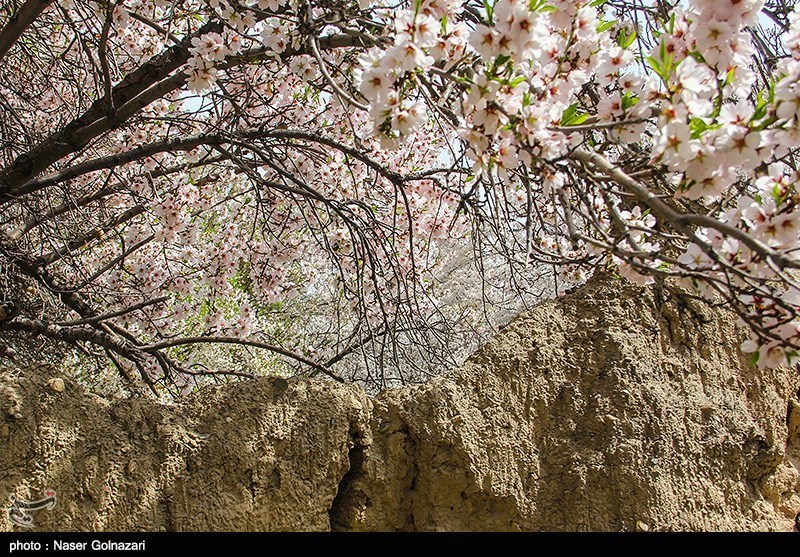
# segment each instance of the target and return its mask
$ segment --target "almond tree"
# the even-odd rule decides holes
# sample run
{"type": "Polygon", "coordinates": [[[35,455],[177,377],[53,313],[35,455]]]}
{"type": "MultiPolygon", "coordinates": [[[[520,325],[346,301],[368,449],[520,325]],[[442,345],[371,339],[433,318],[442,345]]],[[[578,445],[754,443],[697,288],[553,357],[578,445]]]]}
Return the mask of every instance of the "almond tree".
{"type": "Polygon", "coordinates": [[[112,363],[130,390],[150,389],[155,394],[189,392],[199,379],[269,372],[277,357],[306,372],[344,380],[336,365],[358,353],[368,360],[366,382],[385,387],[384,370],[408,344],[446,348],[454,330],[476,327],[481,308],[456,312],[447,302],[445,275],[462,274],[457,288],[484,293],[501,274],[503,289],[527,300],[550,271],[553,293],[581,283],[598,267],[643,284],[672,277],[700,299],[735,308],[752,336],[742,347],[758,365],[777,365],[794,358],[800,345],[796,150],[800,143],[800,19],[786,2],[745,0],[670,2],[557,0],[290,1],[286,0],[74,1],[4,1],[0,25],[0,273],[5,277],[0,330],[56,340],[112,363]],[[240,358],[256,350],[264,367],[240,358]],[[467,253],[476,279],[463,270],[467,253]]]}

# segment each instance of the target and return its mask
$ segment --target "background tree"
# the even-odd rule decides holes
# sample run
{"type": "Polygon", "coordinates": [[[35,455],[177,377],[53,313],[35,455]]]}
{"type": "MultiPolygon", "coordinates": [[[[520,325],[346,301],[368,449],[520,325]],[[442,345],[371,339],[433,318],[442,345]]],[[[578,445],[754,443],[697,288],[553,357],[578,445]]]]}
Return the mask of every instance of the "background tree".
{"type": "Polygon", "coordinates": [[[675,276],[701,300],[734,307],[752,334],[743,347],[759,365],[775,365],[794,357],[800,344],[796,149],[800,144],[800,20],[788,2],[744,0],[669,2],[554,0],[416,0],[411,2],[246,0],[5,1],[0,22],[0,268],[7,313],[0,330],[66,342],[93,360],[111,362],[129,390],[173,395],[193,389],[199,379],[280,372],[280,365],[341,380],[356,378],[375,388],[420,377],[459,358],[461,347],[486,331],[487,300],[515,307],[581,283],[598,267],[610,267],[640,284],[675,276]]]}

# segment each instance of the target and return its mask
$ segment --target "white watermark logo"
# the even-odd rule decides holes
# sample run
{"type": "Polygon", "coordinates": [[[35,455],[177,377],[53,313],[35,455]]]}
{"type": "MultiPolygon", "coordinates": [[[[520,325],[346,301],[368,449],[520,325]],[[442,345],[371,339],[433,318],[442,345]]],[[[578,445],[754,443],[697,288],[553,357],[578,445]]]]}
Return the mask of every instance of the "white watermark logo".
{"type": "Polygon", "coordinates": [[[51,510],[56,506],[56,492],[52,489],[47,489],[44,493],[45,497],[32,501],[27,501],[19,498],[12,494],[9,499],[11,504],[8,511],[9,520],[15,525],[24,528],[32,528],[34,525],[34,520],[31,512],[44,509],[51,510]]]}

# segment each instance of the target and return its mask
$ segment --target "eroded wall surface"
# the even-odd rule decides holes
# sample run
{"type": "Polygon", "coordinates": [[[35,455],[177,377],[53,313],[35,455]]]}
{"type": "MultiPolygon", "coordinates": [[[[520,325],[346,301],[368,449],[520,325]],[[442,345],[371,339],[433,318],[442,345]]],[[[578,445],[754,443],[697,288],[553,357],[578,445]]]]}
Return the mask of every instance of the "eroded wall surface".
{"type": "MultiPolygon", "coordinates": [[[[541,305],[516,319],[458,369],[424,385],[387,391],[371,399],[360,388],[323,381],[264,379],[209,388],[169,407],[147,400],[107,400],[91,395],[69,378],[56,378],[47,366],[0,371],[0,505],[12,495],[27,500],[39,498],[47,487],[57,491],[55,508],[32,512],[36,530],[789,530],[800,507],[800,375],[796,369],[756,370],[739,353],[733,317],[613,279],[598,278],[574,293],[541,305]]],[[[13,530],[5,505],[0,516],[0,529],[13,530]]]]}

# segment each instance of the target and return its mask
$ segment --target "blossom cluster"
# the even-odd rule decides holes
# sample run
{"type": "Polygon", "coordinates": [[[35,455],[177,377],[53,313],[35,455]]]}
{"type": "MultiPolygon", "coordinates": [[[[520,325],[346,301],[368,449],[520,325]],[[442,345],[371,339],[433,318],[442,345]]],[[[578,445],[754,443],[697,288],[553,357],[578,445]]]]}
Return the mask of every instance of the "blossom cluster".
{"type": "MultiPolygon", "coordinates": [[[[645,285],[660,273],[683,275],[686,285],[710,296],[724,283],[741,293],[736,303],[751,308],[750,320],[762,330],[745,344],[759,365],[773,365],[782,358],[793,358],[800,345],[796,283],[759,246],[796,265],[800,222],[795,185],[799,176],[786,159],[798,146],[798,115],[800,110],[798,14],[792,14],[782,41],[788,56],[777,64],[772,82],[758,81],[750,29],[759,24],[760,0],[709,2],[697,0],[673,9],[655,36],[646,73],[637,68],[633,47],[637,31],[628,23],[606,20],[600,3],[577,0],[546,2],[502,0],[485,4],[483,24],[458,30],[479,62],[466,69],[456,61],[463,51],[435,47],[456,16],[412,8],[396,13],[392,46],[363,55],[357,84],[369,103],[377,135],[397,141],[422,123],[427,105],[413,99],[424,83],[420,75],[446,75],[463,89],[457,129],[474,164],[473,173],[497,175],[515,193],[510,203],[525,204],[518,169],[544,177],[533,184],[534,194],[552,198],[553,191],[571,198],[570,183],[559,170],[562,161],[597,132],[590,127],[571,133],[590,117],[610,131],[603,138],[618,145],[639,144],[650,135],[650,164],[665,171],[677,202],[700,202],[720,225],[695,227],[678,258],[665,258],[655,215],[638,207],[622,209],[619,197],[607,190],[602,197],[589,186],[581,201],[593,214],[601,243],[570,242],[556,223],[567,223],[566,210],[557,203],[541,212],[552,230],[540,230],[537,247],[574,261],[584,255],[602,259],[615,228],[626,228],[624,245],[614,247],[611,256],[621,275],[645,285]],[[585,100],[585,87],[594,87],[599,94],[589,103],[585,100]],[[731,227],[756,240],[745,243],[731,227]]],[[[579,265],[564,265],[564,276],[583,280],[579,265]]],[[[584,215],[569,215],[581,230],[588,223],[584,215]]],[[[607,155],[612,163],[621,151],[610,149],[607,155]]]]}
{"type": "Polygon", "coordinates": [[[800,298],[796,272],[800,264],[800,195],[794,157],[800,148],[800,14],[789,14],[779,54],[764,63],[752,38],[761,21],[762,0],[689,0],[639,26],[616,3],[593,0],[415,0],[411,1],[187,0],[181,3],[124,0],[113,4],[70,0],[35,23],[50,34],[53,54],[38,66],[50,68],[58,80],[32,66],[27,46],[10,52],[0,73],[0,96],[11,119],[3,120],[2,164],[9,167],[60,129],[104,131],[26,182],[54,179],[57,187],[25,194],[3,206],[2,230],[65,285],[121,316],[110,321],[146,342],[183,335],[282,339],[299,350],[312,334],[280,312],[299,299],[348,310],[352,329],[319,336],[318,353],[356,332],[397,329],[396,316],[434,313],[436,275],[472,231],[496,244],[490,248],[527,273],[533,263],[558,268],[559,290],[583,282],[597,266],[610,265],[623,277],[643,285],[668,276],[705,297],[733,303],[753,335],[741,346],[762,367],[794,359],[800,346],[800,298]],[[167,65],[170,69],[140,91],[136,84],[167,65]],[[167,300],[124,313],[132,301],[167,300]],[[103,112],[99,121],[88,124],[76,116],[103,112]],[[137,90],[115,105],[113,91],[137,90]]]}

